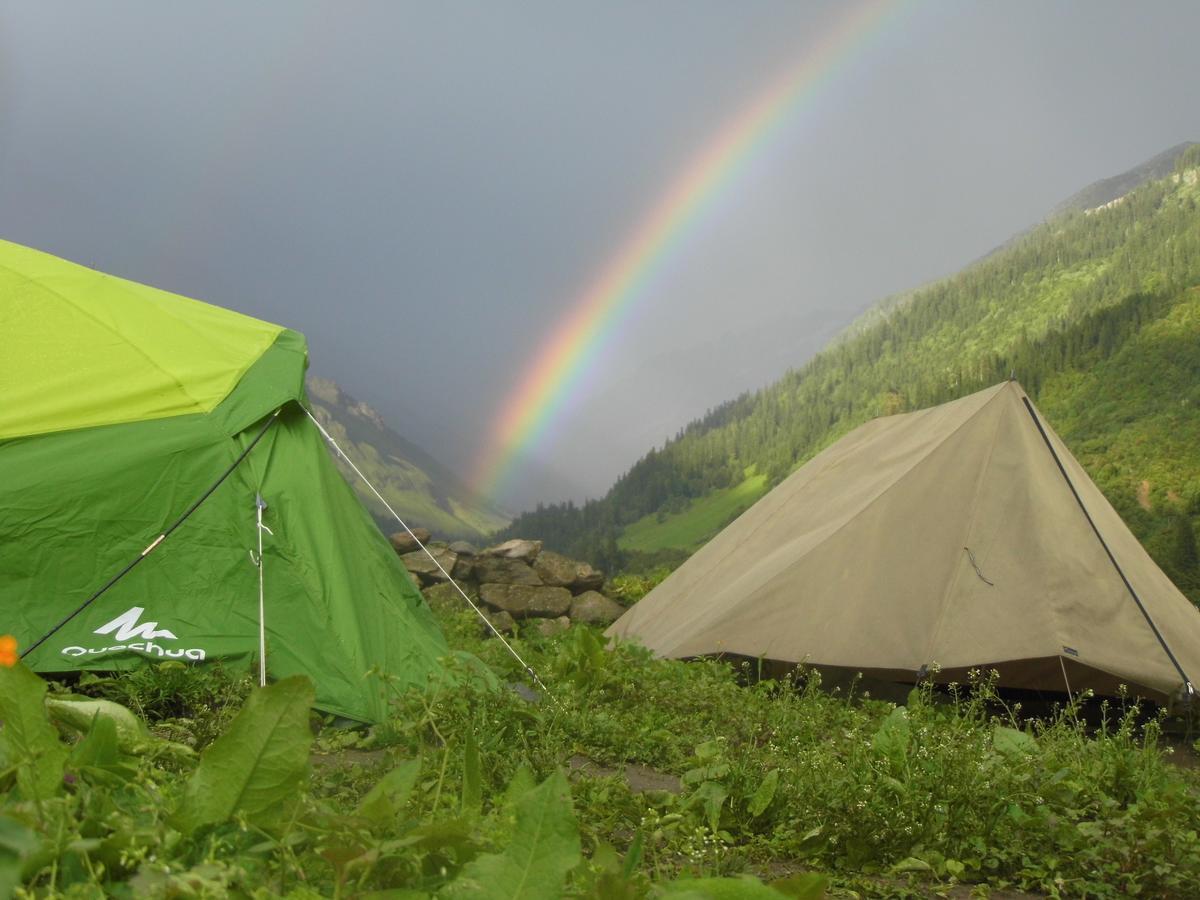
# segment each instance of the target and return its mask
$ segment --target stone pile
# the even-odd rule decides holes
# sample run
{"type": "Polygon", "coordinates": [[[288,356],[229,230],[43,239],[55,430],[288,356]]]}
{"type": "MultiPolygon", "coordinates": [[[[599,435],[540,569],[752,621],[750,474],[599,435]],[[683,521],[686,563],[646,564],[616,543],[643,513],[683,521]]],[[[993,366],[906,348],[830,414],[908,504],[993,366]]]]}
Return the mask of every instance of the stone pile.
{"type": "Polygon", "coordinates": [[[513,633],[518,620],[537,619],[537,629],[546,636],[566,631],[574,622],[608,626],[625,611],[623,607],[603,594],[604,574],[588,564],[542,548],[542,542],[516,539],[480,551],[465,541],[448,542],[432,540],[425,529],[413,529],[413,535],[403,531],[391,536],[391,543],[435,612],[460,610],[466,606],[447,574],[482,608],[497,631],[513,633]]]}

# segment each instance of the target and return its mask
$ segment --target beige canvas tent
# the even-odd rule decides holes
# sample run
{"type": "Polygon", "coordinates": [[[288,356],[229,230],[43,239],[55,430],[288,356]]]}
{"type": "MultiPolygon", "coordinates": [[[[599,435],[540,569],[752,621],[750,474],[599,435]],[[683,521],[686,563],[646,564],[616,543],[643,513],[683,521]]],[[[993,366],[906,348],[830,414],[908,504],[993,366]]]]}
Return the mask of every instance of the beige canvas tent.
{"type": "Polygon", "coordinates": [[[970,667],[996,668],[1004,686],[1053,690],[1093,688],[1099,693],[1116,693],[1119,684],[1158,700],[1192,694],[1189,678],[1200,674],[1200,613],[1158,568],[1016,382],[1008,382],[942,406],[870,421],[819,454],[727,527],[612,626],[608,634],[641,641],[658,655],[676,658],[725,653],[777,661],[843,668],[891,680],[914,681],[920,672],[940,668],[937,679],[962,681],[970,667]]]}

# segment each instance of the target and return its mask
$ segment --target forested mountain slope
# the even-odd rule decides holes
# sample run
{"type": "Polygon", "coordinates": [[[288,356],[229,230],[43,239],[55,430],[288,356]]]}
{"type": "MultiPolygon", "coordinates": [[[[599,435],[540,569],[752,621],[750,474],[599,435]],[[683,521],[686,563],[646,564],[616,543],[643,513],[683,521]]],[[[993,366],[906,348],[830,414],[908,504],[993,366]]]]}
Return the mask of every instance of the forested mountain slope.
{"type": "MultiPolygon", "coordinates": [[[[339,444],[409,525],[428,528],[440,537],[476,539],[506,524],[506,517],[479,498],[457,478],[429,455],[390,428],[372,407],[355,399],[330,380],[309,376],[305,384],[314,413],[339,444]]],[[[377,499],[367,490],[344,462],[335,456],[338,466],[385,531],[397,531],[399,527],[377,499]]]]}
{"type": "Polygon", "coordinates": [[[1192,146],[1179,157],[1173,172],[1095,210],[1068,210],[958,274],[882,307],[831,347],[769,387],[725,403],[640,460],[598,501],[542,507],[515,520],[508,532],[544,539],[549,545],[611,568],[680,559],[822,447],[872,417],[941,403],[1015,375],[1161,565],[1195,598],[1200,584],[1193,531],[1200,508],[1200,193],[1200,147],[1192,146]]]}

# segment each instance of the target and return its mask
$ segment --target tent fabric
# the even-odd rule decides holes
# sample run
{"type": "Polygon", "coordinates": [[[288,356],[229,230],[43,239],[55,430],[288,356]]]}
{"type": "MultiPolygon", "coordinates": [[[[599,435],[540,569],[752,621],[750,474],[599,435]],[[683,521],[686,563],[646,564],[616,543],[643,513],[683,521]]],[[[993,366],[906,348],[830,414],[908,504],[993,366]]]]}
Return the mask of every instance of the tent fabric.
{"type": "MultiPolygon", "coordinates": [[[[269,421],[271,425],[246,457],[179,528],[115,585],[25,659],[38,672],[125,669],[153,660],[221,660],[246,666],[258,650],[258,572],[249,551],[257,546],[255,498],[265,499],[264,571],[268,673],[273,678],[305,673],[315,681],[318,708],[353,719],[376,722],[385,716],[388,691],[423,685],[439,673],[448,648],[427,606],[394,552],[340,474],[301,406],[307,351],[301,334],[274,326],[244,329],[235,316],[227,345],[213,352],[227,370],[199,359],[192,371],[208,370],[210,386],[232,376],[233,385],[211,410],[166,416],[144,407],[138,421],[50,430],[0,440],[0,597],[6,617],[3,628],[28,649],[132,560],[216,482],[269,421]],[[256,358],[244,335],[273,330],[273,340],[256,358]]],[[[7,292],[0,285],[0,318],[22,325],[8,343],[29,341],[49,346],[62,320],[35,315],[42,296],[7,292]]],[[[127,323],[142,314],[136,299],[145,299],[148,318],[174,337],[176,318],[156,319],[160,297],[135,290],[105,308],[110,321],[135,350],[156,340],[152,327],[127,323]]],[[[157,350],[128,360],[130,390],[136,393],[163,371],[149,362],[157,350]]],[[[67,409],[53,394],[91,378],[95,369],[84,366],[77,377],[42,386],[48,406],[67,409]]],[[[124,374],[112,369],[116,383],[106,388],[114,409],[133,410],[118,389],[124,374]]],[[[11,368],[4,370],[0,390],[19,388],[29,405],[34,398],[11,368]]],[[[200,321],[220,322],[219,312],[199,314],[200,321]]],[[[219,344],[220,332],[213,326],[208,340],[219,344]]],[[[11,418],[18,430],[26,430],[23,419],[11,418]]]]}
{"type": "Polygon", "coordinates": [[[911,681],[922,669],[942,669],[942,680],[959,679],[971,667],[996,668],[1004,685],[1062,691],[1066,685],[1109,693],[1120,684],[1160,700],[1184,688],[1184,681],[1104,549],[1107,545],[1185,674],[1200,677],[1200,613],[1158,568],[1015,381],[940,406],[868,422],[820,453],[728,526],[612,626],[609,635],[638,639],[659,655],[677,658],[722,653],[843,668],[911,681]],[[1099,540],[1047,446],[1048,439],[1104,541],[1099,540]]]}
{"type": "Polygon", "coordinates": [[[11,242],[0,241],[0,333],[6,337],[0,356],[0,384],[5,387],[4,403],[0,405],[0,439],[79,428],[212,411],[232,390],[244,373],[276,340],[283,328],[234,312],[108,275],[11,242]]]}

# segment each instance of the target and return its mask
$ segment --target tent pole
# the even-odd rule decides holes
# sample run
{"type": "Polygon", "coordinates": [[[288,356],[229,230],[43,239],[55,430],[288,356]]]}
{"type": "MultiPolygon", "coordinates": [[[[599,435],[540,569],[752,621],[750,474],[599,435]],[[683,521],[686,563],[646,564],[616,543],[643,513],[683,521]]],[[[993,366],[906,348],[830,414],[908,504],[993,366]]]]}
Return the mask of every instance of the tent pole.
{"type": "Polygon", "coordinates": [[[1070,478],[1050,440],[1028,397],[1023,395],[1022,400],[1060,472],[1084,516],[1113,566],[1171,663],[1182,679],[1185,697],[1189,703],[1195,692],[1192,682],[1173,653],[1159,629],[1109,547],[1070,478]]]}
{"type": "Polygon", "coordinates": [[[264,568],[263,545],[263,530],[273,535],[270,528],[263,523],[263,513],[267,505],[261,494],[256,494],[255,505],[256,509],[258,554],[255,561],[258,569],[259,593],[259,670],[260,686],[265,687],[267,682],[266,667],[265,618],[264,568]]]}
{"type": "Polygon", "coordinates": [[[1060,666],[1063,675],[1069,702],[1073,702],[1073,698],[1071,688],[1065,667],[1065,663],[1061,654],[1057,656],[1060,662],[1060,666]]]}

